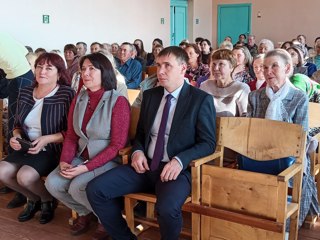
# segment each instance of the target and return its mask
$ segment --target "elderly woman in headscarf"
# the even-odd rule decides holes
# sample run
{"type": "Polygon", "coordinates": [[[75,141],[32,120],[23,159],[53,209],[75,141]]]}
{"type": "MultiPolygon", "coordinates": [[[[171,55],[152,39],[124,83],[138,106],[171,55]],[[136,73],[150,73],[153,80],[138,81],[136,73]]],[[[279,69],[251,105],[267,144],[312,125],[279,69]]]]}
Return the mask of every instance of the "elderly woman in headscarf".
{"type": "MultiPolygon", "coordinates": [[[[308,131],[308,96],[300,90],[294,87],[289,78],[293,71],[293,66],[291,57],[288,52],[282,49],[276,49],[266,53],[264,64],[264,73],[267,84],[266,88],[251,92],[249,96],[247,116],[250,117],[263,118],[293,123],[302,125],[305,131],[308,131]]],[[[302,183],[302,188],[299,221],[299,226],[301,226],[308,213],[315,215],[319,213],[317,194],[317,191],[314,179],[310,173],[310,158],[305,158],[305,168],[302,183]]]]}
{"type": "MultiPolygon", "coordinates": [[[[310,78],[303,74],[294,74],[290,79],[291,83],[297,88],[301,90],[307,94],[309,98],[309,102],[311,102],[320,103],[320,84],[310,79],[310,78]]],[[[314,136],[320,132],[320,126],[318,127],[310,128],[309,130],[309,134],[310,136],[314,136]]]]}

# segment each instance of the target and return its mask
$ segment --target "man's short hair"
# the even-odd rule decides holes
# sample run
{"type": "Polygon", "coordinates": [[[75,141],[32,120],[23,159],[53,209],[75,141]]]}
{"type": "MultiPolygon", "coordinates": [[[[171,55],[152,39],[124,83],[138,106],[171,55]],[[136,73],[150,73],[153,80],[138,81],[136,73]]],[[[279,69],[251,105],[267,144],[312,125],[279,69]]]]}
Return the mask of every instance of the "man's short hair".
{"type": "Polygon", "coordinates": [[[188,63],[189,58],[185,50],[177,46],[169,46],[171,47],[167,47],[160,51],[160,54],[159,52],[158,57],[168,56],[172,54],[173,55],[176,57],[177,61],[181,64],[181,63],[186,64],[188,63]]]}
{"type": "Polygon", "coordinates": [[[76,45],[81,44],[83,45],[86,50],[87,48],[87,44],[84,42],[77,42],[76,45]]]}
{"type": "Polygon", "coordinates": [[[130,48],[131,53],[133,50],[134,52],[134,47],[131,43],[127,42],[124,42],[120,45],[122,46],[123,45],[128,45],[130,48]]]}

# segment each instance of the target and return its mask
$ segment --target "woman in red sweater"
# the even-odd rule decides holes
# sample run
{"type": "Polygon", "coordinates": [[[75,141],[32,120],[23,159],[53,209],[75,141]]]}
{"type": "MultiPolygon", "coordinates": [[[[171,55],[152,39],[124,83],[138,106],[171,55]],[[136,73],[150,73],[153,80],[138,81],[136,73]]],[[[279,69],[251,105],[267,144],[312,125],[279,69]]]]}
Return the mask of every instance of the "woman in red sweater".
{"type": "MultiPolygon", "coordinates": [[[[78,213],[79,217],[76,222],[71,228],[71,235],[77,235],[86,232],[89,228],[92,213],[92,209],[87,199],[85,189],[89,181],[101,174],[119,165],[117,157],[118,151],[126,145],[130,121],[130,107],[127,99],[116,91],[116,78],[113,67],[107,57],[100,53],[94,53],[85,56],[80,60],[81,76],[86,90],[82,90],[72,102],[68,118],[68,129],[64,142],[59,166],[49,175],[46,181],[46,186],[48,190],[53,196],[78,213]]],[[[106,234],[100,223],[93,239],[97,239],[106,234]]]]}

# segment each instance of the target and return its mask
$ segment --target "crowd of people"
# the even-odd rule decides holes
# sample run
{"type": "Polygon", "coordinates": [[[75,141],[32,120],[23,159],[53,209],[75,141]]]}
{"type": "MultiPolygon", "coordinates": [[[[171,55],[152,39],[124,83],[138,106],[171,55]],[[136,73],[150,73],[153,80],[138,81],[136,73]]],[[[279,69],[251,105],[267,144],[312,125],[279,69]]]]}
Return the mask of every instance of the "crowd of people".
{"type": "MultiPolygon", "coordinates": [[[[115,239],[136,239],[122,216],[122,196],[131,192],[152,191],[157,195],[156,208],[162,239],[178,239],[182,226],[181,208],[191,189],[190,161],[213,153],[216,147],[215,130],[215,117],[257,117],[299,124],[309,133],[308,142],[312,141],[311,137],[320,132],[320,128],[308,129],[308,102],[320,102],[320,37],[315,40],[314,48],[308,47],[304,34],[276,48],[270,39],[262,39],[257,45],[254,35],[240,34],[237,42],[233,45],[231,37],[227,36],[217,49],[212,49],[210,40],[199,37],[192,43],[184,39],[179,46],[164,47],[161,39],[155,38],[152,44],[152,52],[146,53],[142,39],[136,39],[133,43],[127,42],[110,44],[94,42],[90,45],[90,54],[86,43],[65,44],[63,54],[58,50],[47,51],[40,47],[33,52],[31,48],[22,46],[10,36],[0,32],[0,42],[1,96],[9,98],[8,155],[0,163],[0,182],[6,186],[0,192],[17,191],[15,197],[8,205],[8,209],[25,205],[18,217],[20,223],[32,219],[37,212],[41,211],[39,222],[44,225],[53,219],[58,200],[78,214],[77,220],[71,228],[71,235],[78,235],[88,231],[93,217],[98,217],[99,224],[92,239],[105,239],[109,235],[115,239]],[[126,89],[140,89],[140,94],[132,106],[141,109],[130,165],[122,165],[118,157],[118,151],[127,145],[130,120],[130,106],[126,89]],[[157,73],[142,79],[146,70],[149,66],[157,66],[157,73]],[[46,177],[45,184],[42,177],[46,177]]],[[[302,203],[300,209],[299,227],[308,214],[315,215],[319,213],[316,185],[310,171],[310,160],[307,155],[302,185],[302,203]]],[[[257,163],[256,171],[260,171],[257,163]]]]}

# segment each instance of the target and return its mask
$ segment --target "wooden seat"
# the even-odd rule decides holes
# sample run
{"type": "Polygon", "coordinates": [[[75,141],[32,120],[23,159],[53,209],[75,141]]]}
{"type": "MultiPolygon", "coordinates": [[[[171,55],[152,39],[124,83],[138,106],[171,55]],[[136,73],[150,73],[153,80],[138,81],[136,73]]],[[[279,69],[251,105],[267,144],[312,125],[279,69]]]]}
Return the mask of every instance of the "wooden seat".
{"type": "MultiPolygon", "coordinates": [[[[135,233],[135,234],[139,234],[141,232],[136,227],[136,223],[142,223],[145,230],[149,226],[159,226],[154,215],[154,206],[156,202],[156,197],[154,194],[140,193],[133,193],[125,196],[125,210],[126,220],[131,231],[135,233]],[[147,209],[145,217],[140,217],[134,216],[134,208],[137,202],[138,201],[143,201],[147,203],[147,209]]],[[[191,196],[186,199],[185,203],[199,203],[200,200],[201,166],[206,163],[212,161],[216,161],[216,165],[222,166],[222,161],[223,157],[221,152],[219,146],[217,146],[215,153],[200,159],[194,160],[190,163],[192,180],[191,196]]],[[[191,214],[191,221],[192,229],[182,229],[181,233],[185,235],[190,236],[195,240],[200,238],[200,215],[196,214],[191,214]]],[[[122,155],[124,164],[128,163],[129,157],[131,153],[131,148],[127,148],[120,151],[120,155],[122,155]]],[[[138,118],[131,117],[131,126],[137,126],[138,118]]],[[[219,126],[219,119],[217,119],[217,126],[219,126]]],[[[218,130],[216,135],[219,136],[218,130]]],[[[182,210],[184,210],[184,204],[182,210]]]]}
{"type": "Polygon", "coordinates": [[[290,229],[289,240],[297,239],[302,176],[303,172],[303,161],[305,153],[306,134],[300,125],[263,119],[245,118],[221,118],[219,143],[222,152],[224,148],[229,148],[248,158],[264,161],[291,156],[296,158],[295,163],[277,175],[272,175],[241,170],[207,165],[202,166],[201,204],[190,203],[185,205],[185,210],[201,214],[201,239],[240,239],[261,240],[268,239],[272,240],[285,239],[286,221],[290,217],[290,229]],[[291,199],[288,203],[288,180],[293,179],[293,186],[291,199]]]}

